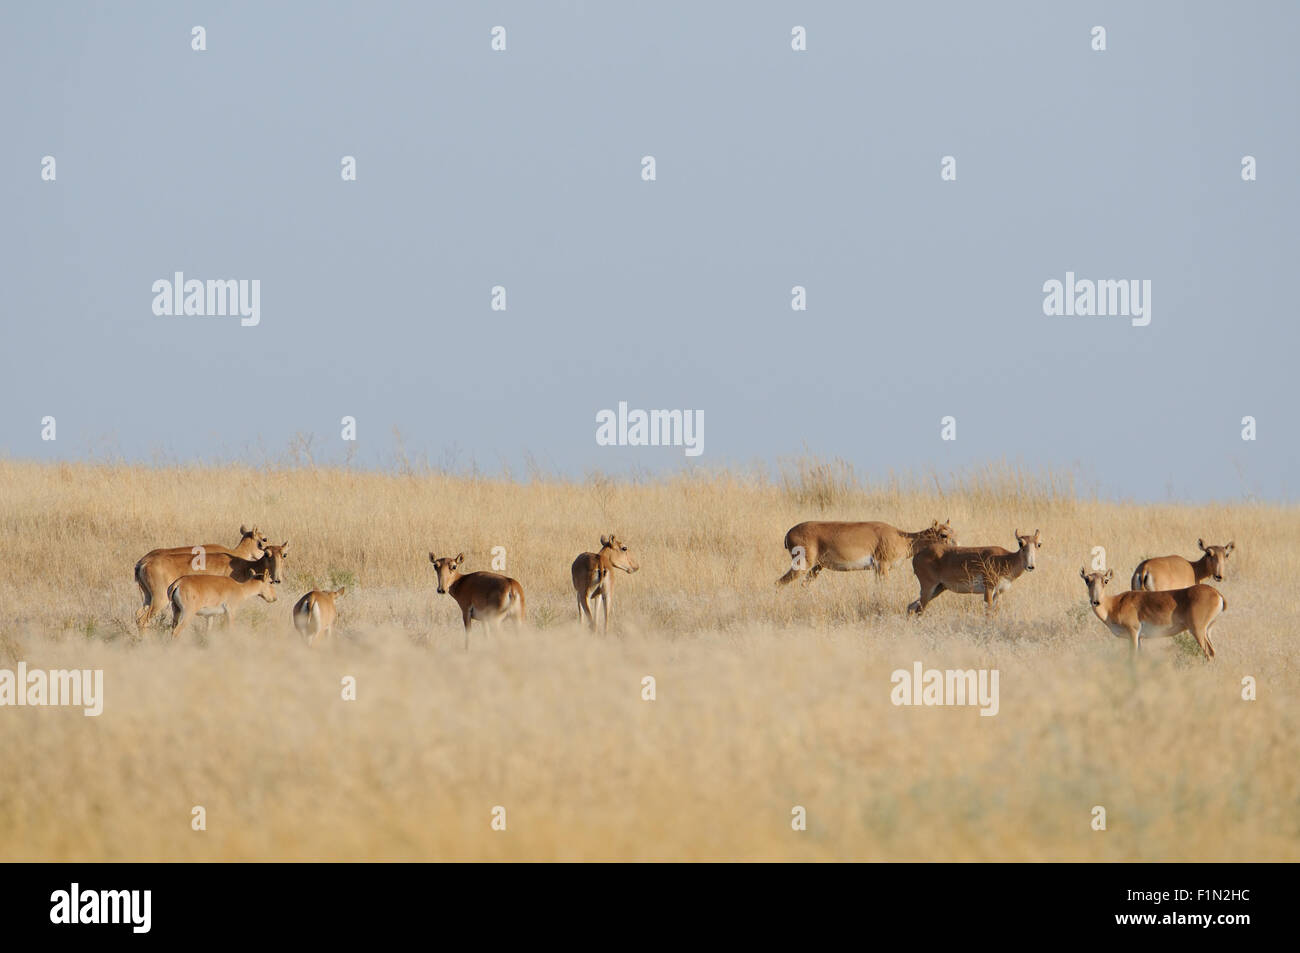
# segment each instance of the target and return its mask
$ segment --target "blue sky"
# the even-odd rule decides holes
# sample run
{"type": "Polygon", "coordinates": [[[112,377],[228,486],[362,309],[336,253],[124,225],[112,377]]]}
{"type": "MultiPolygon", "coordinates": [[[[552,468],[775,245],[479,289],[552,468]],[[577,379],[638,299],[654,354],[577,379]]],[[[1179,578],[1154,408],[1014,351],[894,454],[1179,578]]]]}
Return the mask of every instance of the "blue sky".
{"type": "Polygon", "coordinates": [[[6,263],[0,452],[21,459],[72,459],[107,454],[143,461],[279,456],[297,434],[312,434],[318,461],[343,460],[340,418],[357,419],[356,463],[390,463],[399,431],[408,455],[520,472],[526,459],[565,475],[773,463],[801,453],[850,461],[862,474],[957,469],[992,459],[1073,472],[1108,495],[1146,499],[1297,498],[1294,359],[1300,9],[1289,3],[595,4],[522,2],[477,4],[5,4],[1,12],[0,250],[6,263]],[[618,405],[703,411],[705,453],[688,459],[679,447],[599,447],[595,414],[618,405]],[[259,279],[262,321],[153,314],[153,282],[180,271],[192,279],[259,279]],[[1078,277],[1152,281],[1152,324],[1138,329],[1124,316],[1044,316],[1043,282],[1078,277]],[[792,26],[807,28],[808,51],[790,50],[792,26]],[[1241,181],[1242,156],[1257,157],[1258,180],[1241,181]],[[791,311],[792,286],[807,288],[808,311],[791,311]],[[940,181],[942,156],[956,157],[957,181],[940,181]],[[940,418],[957,418],[957,440],[940,440],[940,418]],[[356,157],[357,181],[341,181],[342,156],[356,157]],[[1092,26],[1107,28],[1107,51],[1091,50],[1092,26]],[[657,181],[641,180],[642,156],[656,157],[657,181]],[[489,48],[494,25],[506,27],[507,51],[489,48]],[[495,285],[507,288],[507,311],[490,310],[495,285]],[[1257,418],[1258,440],[1240,439],[1245,415],[1257,418]],[[56,157],[57,180],[41,181],[43,156],[56,157]],[[40,440],[44,416],[57,418],[57,440],[40,440]],[[205,27],[207,50],[191,50],[192,26],[205,27]]]}

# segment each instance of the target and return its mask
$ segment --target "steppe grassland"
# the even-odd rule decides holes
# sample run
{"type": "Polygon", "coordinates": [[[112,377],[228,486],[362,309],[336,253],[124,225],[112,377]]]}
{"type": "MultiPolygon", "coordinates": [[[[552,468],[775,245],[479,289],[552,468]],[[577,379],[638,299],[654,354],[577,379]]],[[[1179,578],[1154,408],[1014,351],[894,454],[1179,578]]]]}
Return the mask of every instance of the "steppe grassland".
{"type": "Polygon", "coordinates": [[[333,469],[55,465],[0,461],[0,667],[103,668],[106,711],[96,719],[70,709],[0,708],[0,859],[1118,859],[1300,859],[1300,708],[1296,702],[1297,508],[1248,503],[1206,506],[1116,504],[1079,496],[1066,484],[994,469],[940,486],[907,479],[866,487],[837,467],[797,465],[783,481],[726,473],[641,482],[490,479],[433,473],[386,474],[333,469]],[[781,538],[800,519],[883,519],[910,530],[950,516],[963,542],[1012,546],[1011,529],[1044,532],[1038,570],[1018,580],[993,619],[977,597],[942,594],[918,623],[903,618],[916,585],[906,564],[881,581],[866,573],[825,573],[811,586],[774,587],[789,562],[781,538]],[[134,639],[134,561],[152,546],[234,541],[241,521],[293,544],[280,602],[250,606],[231,630],[171,643],[163,628],[134,639]],[[1222,589],[1229,607],[1214,631],[1219,658],[1205,665],[1181,641],[1158,644],[1137,663],[1089,612],[1078,570],[1101,544],[1122,588],[1139,558],[1171,552],[1194,556],[1196,539],[1238,543],[1222,589]],[[427,554],[465,552],[468,569],[488,568],[496,545],[528,594],[529,631],[478,640],[463,654],[456,604],[435,592],[427,554]],[[890,704],[890,673],[919,661],[932,668],[998,668],[1000,714],[981,718],[975,708],[904,708],[890,704]],[[579,630],[568,564],[611,530],[626,538],[643,570],[614,579],[614,629],[606,640],[579,630]],[[302,648],[288,618],[294,598],[315,586],[347,585],[338,640],[315,653],[302,648]],[[207,831],[190,830],[192,806],[207,809],[207,831]],[[808,830],[791,830],[792,806],[807,809],[808,830]],[[508,830],[491,830],[491,809],[506,807],[508,830]],[[1107,831],[1091,830],[1094,805],[1107,808],[1107,831]],[[340,699],[342,677],[356,678],[357,701],[340,699]],[[1258,700],[1242,701],[1243,676],[1257,680],[1258,700]],[[656,701],[641,700],[644,676],[656,678],[656,701]]]}

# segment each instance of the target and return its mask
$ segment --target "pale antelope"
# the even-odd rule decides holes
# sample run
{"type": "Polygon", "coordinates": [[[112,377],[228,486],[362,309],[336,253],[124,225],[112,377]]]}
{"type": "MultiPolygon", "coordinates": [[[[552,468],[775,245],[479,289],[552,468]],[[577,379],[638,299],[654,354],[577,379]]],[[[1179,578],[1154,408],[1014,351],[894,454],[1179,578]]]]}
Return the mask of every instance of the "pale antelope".
{"type": "Polygon", "coordinates": [[[228,627],[233,617],[234,609],[250,598],[257,596],[269,603],[274,603],[277,597],[272,583],[266,573],[258,573],[241,582],[229,577],[197,574],[183,576],[168,585],[167,595],[173,609],[173,638],[177,638],[194,616],[206,617],[210,630],[213,616],[224,616],[223,627],[228,627]]]}
{"type": "Polygon", "coordinates": [[[1142,561],[1134,571],[1131,581],[1131,590],[1155,591],[1187,588],[1211,577],[1216,581],[1223,581],[1227,560],[1235,548],[1235,543],[1230,541],[1224,546],[1212,545],[1208,547],[1198,538],[1198,546],[1204,555],[1194,562],[1177,555],[1155,557],[1142,561]]]}
{"type": "Polygon", "coordinates": [[[202,560],[187,551],[157,551],[141,559],[135,569],[135,579],[145,597],[145,605],[136,614],[137,625],[141,632],[160,608],[154,594],[165,593],[172,582],[186,575],[226,576],[243,582],[257,573],[265,572],[272,583],[281,583],[283,576],[283,568],[287,555],[289,543],[285,542],[279,546],[266,544],[256,559],[248,559],[225,553],[205,553],[202,560]]]}
{"type": "Polygon", "coordinates": [[[313,590],[304,595],[295,605],[292,612],[295,628],[306,639],[308,646],[314,646],[321,636],[330,636],[337,617],[335,601],[345,594],[347,588],[341,587],[334,590],[313,590]]]}
{"type": "Polygon", "coordinates": [[[780,585],[788,584],[806,571],[808,584],[824,569],[847,571],[873,569],[878,575],[886,574],[897,564],[930,545],[955,543],[955,532],[949,520],[943,523],[934,520],[930,527],[916,532],[904,532],[884,522],[834,522],[812,521],[800,523],[789,530],[785,536],[784,545],[791,555],[791,569],[777,581],[780,585]]]}
{"type": "Polygon", "coordinates": [[[194,548],[202,548],[205,552],[229,554],[248,559],[259,558],[262,550],[269,541],[268,537],[255,526],[251,528],[240,525],[240,540],[234,548],[228,548],[219,544],[202,544],[201,547],[189,546],[167,547],[151,551],[150,555],[157,553],[193,553],[194,548]]]}
{"type": "Polygon", "coordinates": [[[471,621],[478,621],[489,634],[493,627],[508,619],[512,621],[516,629],[525,621],[525,605],[523,589],[519,582],[509,577],[488,571],[478,571],[462,575],[457,568],[465,561],[463,552],[454,558],[448,557],[438,558],[430,551],[429,559],[436,569],[438,593],[448,593],[459,605],[465,630],[465,650],[469,649],[469,630],[471,621]]]}
{"type": "Polygon", "coordinates": [[[584,552],[577,557],[571,566],[571,576],[579,607],[579,621],[586,620],[593,631],[597,628],[595,613],[603,602],[603,632],[608,633],[612,589],[611,570],[618,569],[630,574],[638,571],[639,565],[625,544],[611,534],[600,538],[601,548],[598,553],[584,552]]]}
{"type": "Polygon", "coordinates": [[[1129,639],[1132,651],[1139,652],[1141,640],[1162,637],[1171,637],[1185,631],[1191,631],[1207,660],[1216,656],[1208,635],[1219,615],[1226,610],[1226,599],[1210,585],[1196,584],[1184,588],[1157,591],[1133,590],[1122,592],[1114,596],[1104,596],[1104,588],[1113,576],[1113,570],[1090,572],[1081,568],[1080,575],[1087,586],[1091,605],[1095,614],[1115,636],[1129,639]]]}
{"type": "Polygon", "coordinates": [[[137,561],[133,574],[141,593],[142,606],[136,613],[137,627],[142,630],[158,609],[154,593],[165,593],[167,586],[181,575],[191,572],[207,572],[206,567],[200,568],[209,554],[231,556],[247,559],[257,559],[261,557],[268,540],[256,527],[240,526],[240,542],[232,549],[216,544],[159,548],[151,551],[137,561]],[[179,565],[181,556],[185,557],[183,570],[172,573],[168,570],[149,572],[147,564],[168,560],[168,565],[179,565]],[[204,556],[201,560],[195,550],[200,550],[204,556]]]}
{"type": "Polygon", "coordinates": [[[913,559],[913,567],[920,586],[920,597],[908,606],[907,613],[919,615],[932,600],[945,590],[960,593],[983,593],[987,608],[996,608],[998,599],[1021,574],[1035,569],[1037,550],[1044,544],[1040,532],[1036,529],[1033,535],[1020,535],[1017,529],[1014,533],[1019,545],[1019,550],[1013,553],[1001,547],[955,547],[934,545],[921,550],[913,559]]]}

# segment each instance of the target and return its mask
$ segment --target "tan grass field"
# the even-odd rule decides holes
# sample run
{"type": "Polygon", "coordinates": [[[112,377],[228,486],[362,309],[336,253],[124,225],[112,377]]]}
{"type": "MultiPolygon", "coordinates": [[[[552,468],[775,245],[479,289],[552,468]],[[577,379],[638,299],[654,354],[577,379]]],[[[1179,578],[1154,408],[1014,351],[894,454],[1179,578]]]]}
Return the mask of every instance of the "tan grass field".
{"type": "Polygon", "coordinates": [[[653,482],[509,480],[340,470],[53,465],[0,461],[0,667],[103,668],[104,714],[86,718],[79,709],[0,707],[0,860],[616,859],[877,860],[1300,860],[1300,721],[1297,610],[1299,509],[1273,505],[1129,505],[1079,498],[1069,487],[994,469],[945,488],[911,481],[864,487],[838,468],[806,466],[783,482],[726,473],[653,482]],[[882,581],[867,573],[825,573],[811,586],[774,587],[788,565],[782,534],[801,519],[879,519],[914,529],[950,516],[962,543],[1013,546],[1012,529],[1043,531],[1037,572],[1020,577],[992,619],[977,596],[940,595],[918,622],[903,617],[917,586],[906,564],[882,581]],[[163,627],[135,639],[133,562],[153,546],[235,541],[242,521],[293,545],[278,603],[251,602],[232,629],[172,642],[163,627]],[[1196,539],[1238,544],[1221,585],[1229,607],[1213,631],[1218,658],[1201,662],[1188,637],[1156,644],[1138,660],[1092,616],[1078,570],[1102,544],[1121,590],[1139,559],[1168,552],[1196,556],[1196,539]],[[436,593],[427,553],[466,553],[467,569],[487,569],[495,545],[528,595],[529,628],[472,641],[466,654],[455,602],[436,593]],[[975,708],[894,707],[889,673],[919,661],[929,668],[996,668],[1000,673],[1000,714],[981,718],[975,708]],[[568,573],[571,560],[611,530],[628,540],[642,571],[615,579],[614,625],[607,639],[580,630],[568,573]],[[303,647],[289,621],[293,600],[314,586],[348,585],[337,639],[313,651],[303,647]],[[1257,679],[1258,700],[1242,700],[1242,677],[1257,679]],[[807,809],[807,830],[791,830],[793,806],[807,809]],[[193,806],[206,808],[207,830],[191,830],[193,806]],[[506,807],[507,830],[491,830],[491,810],[506,807]],[[1106,807],[1107,830],[1091,829],[1093,806],[1106,807]],[[357,700],[341,700],[343,677],[356,678],[357,700]],[[641,700],[645,675],[656,679],[656,700],[641,700]]]}

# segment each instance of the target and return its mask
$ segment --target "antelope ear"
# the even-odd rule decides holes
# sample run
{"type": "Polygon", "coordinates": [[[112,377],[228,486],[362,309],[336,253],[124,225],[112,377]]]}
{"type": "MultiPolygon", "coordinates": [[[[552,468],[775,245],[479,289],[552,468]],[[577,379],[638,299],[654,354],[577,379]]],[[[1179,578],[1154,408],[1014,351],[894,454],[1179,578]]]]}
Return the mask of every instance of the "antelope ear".
{"type": "Polygon", "coordinates": [[[289,541],[285,540],[281,546],[282,555],[287,553],[289,546],[289,541]]]}
{"type": "Polygon", "coordinates": [[[245,525],[241,524],[240,531],[241,536],[245,536],[252,535],[252,530],[248,529],[245,525]]]}
{"type": "Polygon", "coordinates": [[[463,563],[465,557],[463,551],[457,555],[455,562],[456,565],[459,565],[463,563]]]}
{"type": "Polygon", "coordinates": [[[346,592],[346,587],[340,587],[333,592],[336,597],[342,597],[346,592]]]}
{"type": "Polygon", "coordinates": [[[1013,534],[1017,539],[1018,540],[1020,536],[1019,531],[1018,533],[1018,528],[1014,529],[1013,530],[1013,534]]]}
{"type": "Polygon", "coordinates": [[[603,535],[600,537],[601,547],[609,545],[610,541],[610,537],[603,535]]]}
{"type": "Polygon", "coordinates": [[[1087,573],[1085,568],[1080,568],[1080,578],[1087,580],[1087,573]]]}
{"type": "Polygon", "coordinates": [[[1205,546],[1202,539],[1198,538],[1198,546],[1201,551],[1205,551],[1205,546]]]}
{"type": "Polygon", "coordinates": [[[1233,541],[1229,541],[1229,543],[1225,547],[1225,554],[1231,554],[1235,548],[1235,544],[1233,541]]]}
{"type": "Polygon", "coordinates": [[[428,554],[429,561],[432,563],[437,563],[437,558],[431,550],[428,554]]]}
{"type": "Polygon", "coordinates": [[[1108,569],[1103,579],[1103,583],[1107,583],[1112,579],[1114,574],[1113,569],[1108,569]]]}

